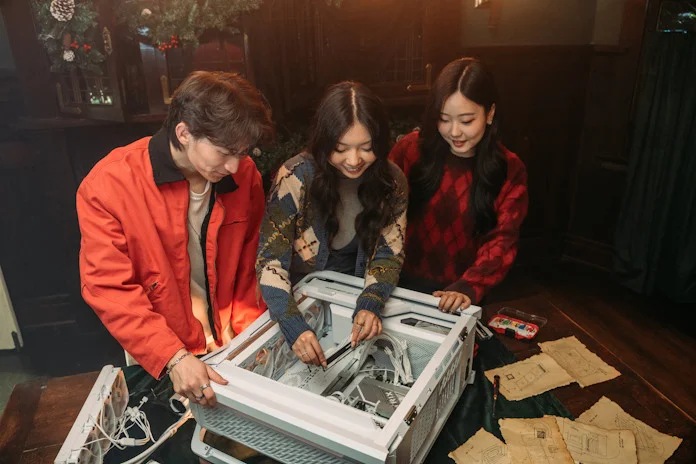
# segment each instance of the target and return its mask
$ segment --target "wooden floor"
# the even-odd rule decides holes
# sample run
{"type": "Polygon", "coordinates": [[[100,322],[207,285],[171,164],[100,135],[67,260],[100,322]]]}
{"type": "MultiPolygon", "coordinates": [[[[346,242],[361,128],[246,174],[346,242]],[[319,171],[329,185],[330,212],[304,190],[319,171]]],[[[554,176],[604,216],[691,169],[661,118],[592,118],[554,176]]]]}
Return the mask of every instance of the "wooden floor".
{"type": "MultiPolygon", "coordinates": [[[[540,352],[536,342],[576,335],[588,348],[622,373],[619,378],[582,389],[576,384],[556,389],[552,393],[577,417],[603,396],[609,397],[635,417],[663,432],[681,437],[684,441],[667,463],[696,463],[696,373],[692,370],[696,356],[696,340],[682,322],[685,309],[638,296],[614,283],[606,275],[569,263],[563,263],[546,268],[516,268],[484,303],[484,317],[489,317],[502,307],[507,305],[548,316],[549,322],[533,343],[504,338],[506,346],[521,359],[540,352]]],[[[24,459],[20,462],[51,463],[74,418],[65,415],[67,403],[58,401],[63,407],[55,409],[56,398],[66,394],[73,399],[72,412],[75,417],[83,400],[73,393],[77,390],[87,392],[87,387],[61,387],[66,381],[91,383],[95,374],[57,379],[46,378],[25,384],[15,390],[7,408],[21,413],[5,414],[0,421],[0,458],[4,452],[24,459]],[[59,411],[64,425],[52,416],[59,411]],[[40,429],[46,424],[53,424],[50,430],[40,429]]],[[[94,366],[122,361],[119,349],[108,350],[114,343],[112,339],[96,340],[97,334],[90,334],[89,347],[101,346],[104,350],[84,350],[83,342],[81,351],[59,351],[37,347],[25,354],[32,363],[59,363],[73,375],[77,369],[95,370],[94,366]],[[70,366],[66,366],[66,359],[71,359],[70,366]]],[[[46,338],[42,341],[49,347],[59,346],[60,341],[46,338]]]]}
{"type": "Polygon", "coordinates": [[[685,321],[693,317],[694,308],[669,303],[658,299],[641,296],[617,284],[608,274],[570,262],[563,262],[546,269],[514,269],[503,284],[495,289],[487,303],[503,302],[526,296],[542,296],[560,310],[577,327],[627,366],[656,392],[668,401],[696,426],[696,330],[690,330],[685,321]]]}
{"type": "MultiPolygon", "coordinates": [[[[581,329],[624,363],[679,409],[696,424],[696,327],[689,329],[683,321],[693,315],[695,308],[678,307],[662,301],[641,297],[613,282],[607,274],[574,263],[560,263],[549,267],[527,268],[515,268],[503,283],[495,289],[483,304],[487,304],[541,295],[553,304],[581,329]]],[[[33,336],[25,336],[27,344],[19,362],[12,363],[12,372],[17,371],[16,363],[22,365],[36,377],[43,376],[56,377],[98,370],[105,364],[119,364],[123,362],[122,350],[107,332],[86,334],[56,329],[33,336]],[[84,350],[85,346],[99,346],[100,350],[84,350]]],[[[0,373],[10,360],[7,355],[0,358],[0,373]]]]}
{"type": "MultiPolygon", "coordinates": [[[[555,340],[573,334],[593,352],[623,374],[616,379],[584,388],[574,384],[553,390],[553,394],[577,417],[595,403],[600,397],[605,396],[619,404],[629,414],[664,433],[682,438],[683,442],[667,463],[696,463],[696,374],[693,369],[696,356],[696,339],[685,323],[694,309],[640,296],[616,284],[609,275],[572,263],[561,263],[549,268],[515,269],[501,285],[491,293],[490,298],[483,302],[485,321],[503,306],[512,306],[529,313],[536,312],[549,318],[549,323],[540,333],[537,341],[555,340]]],[[[536,343],[504,339],[506,345],[520,360],[538,353],[539,349],[536,343]]]]}

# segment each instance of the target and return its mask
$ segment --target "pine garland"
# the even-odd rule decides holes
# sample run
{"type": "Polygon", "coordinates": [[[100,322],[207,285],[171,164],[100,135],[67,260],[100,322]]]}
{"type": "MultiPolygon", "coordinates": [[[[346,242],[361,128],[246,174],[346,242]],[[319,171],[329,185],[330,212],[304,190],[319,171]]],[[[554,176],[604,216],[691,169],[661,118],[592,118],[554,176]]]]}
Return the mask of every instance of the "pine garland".
{"type": "Polygon", "coordinates": [[[114,6],[118,23],[125,26],[130,36],[135,39],[146,38],[161,50],[181,46],[197,47],[203,33],[214,30],[229,34],[236,34],[240,30],[235,26],[241,14],[259,9],[263,0],[121,0],[114,6]]]}
{"type": "Polygon", "coordinates": [[[38,39],[42,42],[51,61],[51,72],[67,72],[79,69],[86,72],[99,75],[103,72],[101,64],[104,60],[104,56],[96,47],[100,40],[100,36],[97,26],[97,13],[91,0],[83,0],[59,2],[52,0],[34,0],[34,9],[39,29],[38,39]],[[74,10],[69,14],[74,4],[74,10]]]}

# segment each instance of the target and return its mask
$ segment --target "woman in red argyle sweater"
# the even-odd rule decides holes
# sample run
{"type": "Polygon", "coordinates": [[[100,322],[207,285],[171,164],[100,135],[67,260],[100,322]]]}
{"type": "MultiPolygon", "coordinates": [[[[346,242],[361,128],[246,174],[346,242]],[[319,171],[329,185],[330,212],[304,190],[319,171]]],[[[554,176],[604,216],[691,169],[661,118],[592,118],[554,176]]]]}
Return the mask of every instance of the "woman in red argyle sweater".
{"type": "Polygon", "coordinates": [[[463,58],[449,63],[438,77],[429,95],[422,130],[408,134],[395,145],[389,156],[408,176],[410,189],[406,246],[406,258],[400,285],[420,291],[427,291],[440,298],[440,310],[451,312],[479,302],[491,288],[501,282],[509,270],[517,253],[520,227],[527,213],[528,202],[526,169],[521,160],[500,143],[496,111],[497,93],[491,73],[477,59],[463,58]]]}

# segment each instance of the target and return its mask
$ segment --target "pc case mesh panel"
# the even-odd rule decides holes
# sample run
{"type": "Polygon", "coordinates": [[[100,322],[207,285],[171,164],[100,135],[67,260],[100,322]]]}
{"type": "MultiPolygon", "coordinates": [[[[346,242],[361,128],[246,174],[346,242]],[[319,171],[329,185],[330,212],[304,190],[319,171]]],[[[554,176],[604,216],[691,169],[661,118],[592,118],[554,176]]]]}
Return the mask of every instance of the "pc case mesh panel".
{"type": "MultiPolygon", "coordinates": [[[[392,335],[407,342],[407,353],[411,366],[414,379],[418,378],[432,358],[439,346],[438,344],[420,339],[401,333],[392,333],[392,335]]],[[[392,368],[392,363],[384,352],[378,351],[375,357],[375,361],[378,366],[382,368],[392,368]]]]}
{"type": "Polygon", "coordinates": [[[414,429],[411,438],[410,457],[409,462],[414,461],[418,453],[430,434],[432,433],[437,420],[447,409],[447,405],[453,400],[455,395],[458,398],[462,388],[459,383],[461,358],[457,355],[454,362],[449,366],[437,385],[436,391],[430,396],[423,407],[419,412],[413,425],[414,429]]]}
{"type": "Polygon", "coordinates": [[[287,464],[305,463],[310,464],[345,464],[349,462],[340,458],[295,439],[237,413],[230,408],[218,404],[217,408],[198,408],[197,420],[201,426],[250,447],[271,458],[287,464]]]}

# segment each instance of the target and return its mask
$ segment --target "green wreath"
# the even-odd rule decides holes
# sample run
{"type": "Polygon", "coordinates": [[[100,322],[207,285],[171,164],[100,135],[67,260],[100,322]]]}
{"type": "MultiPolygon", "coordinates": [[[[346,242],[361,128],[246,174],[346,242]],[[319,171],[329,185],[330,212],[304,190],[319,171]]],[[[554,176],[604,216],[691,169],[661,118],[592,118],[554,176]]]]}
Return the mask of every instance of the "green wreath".
{"type": "Polygon", "coordinates": [[[183,46],[197,47],[201,37],[206,31],[216,30],[222,33],[235,34],[240,31],[235,25],[242,13],[259,9],[263,0],[123,0],[114,5],[117,22],[125,27],[132,38],[139,40],[145,39],[161,50],[183,46]]]}
{"type": "MultiPolygon", "coordinates": [[[[34,0],[34,9],[39,30],[38,38],[42,43],[51,61],[51,72],[67,72],[79,69],[92,74],[102,74],[103,70],[104,55],[97,49],[97,44],[101,42],[101,35],[98,29],[97,13],[91,0],[34,0]]],[[[105,35],[109,33],[106,29],[105,35]]]]}

